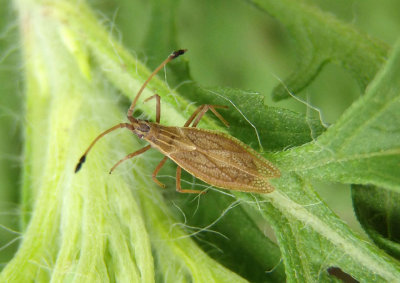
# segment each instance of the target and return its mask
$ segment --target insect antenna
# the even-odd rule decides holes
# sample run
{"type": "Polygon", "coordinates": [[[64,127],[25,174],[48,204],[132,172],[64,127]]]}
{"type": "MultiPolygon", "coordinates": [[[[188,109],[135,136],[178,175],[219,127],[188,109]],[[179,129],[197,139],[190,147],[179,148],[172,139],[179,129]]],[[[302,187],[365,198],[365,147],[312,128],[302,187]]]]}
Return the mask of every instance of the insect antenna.
{"type": "Polygon", "coordinates": [[[187,50],[188,49],[182,49],[175,51],[166,58],[153,72],[144,83],[138,92],[129,109],[128,110],[127,115],[128,119],[132,122],[136,122],[136,120],[133,116],[133,111],[138,100],[143,91],[151,79],[168,63],[179,56],[184,54],[187,50]]]}
{"type": "Polygon", "coordinates": [[[122,128],[127,128],[131,130],[133,129],[133,126],[131,124],[127,123],[121,123],[119,124],[118,124],[105,131],[95,138],[84,153],[79,160],[75,168],[75,173],[76,173],[81,169],[82,165],[86,160],[86,157],[88,153],[92,148],[98,140],[107,134],[117,129],[122,128]]]}
{"type": "MultiPolygon", "coordinates": [[[[183,54],[188,50],[185,49],[182,49],[175,51],[171,54],[155,69],[144,83],[138,92],[129,109],[127,115],[130,122],[134,124],[138,122],[133,116],[133,111],[138,100],[140,96],[144,89],[152,78],[164,67],[167,63],[183,54]]],[[[120,128],[127,128],[131,130],[135,129],[133,125],[126,123],[121,123],[116,125],[105,131],[95,138],[81,157],[78,162],[75,168],[75,173],[77,173],[81,168],[83,164],[86,160],[86,157],[88,153],[92,148],[98,140],[110,132],[120,128]]]]}

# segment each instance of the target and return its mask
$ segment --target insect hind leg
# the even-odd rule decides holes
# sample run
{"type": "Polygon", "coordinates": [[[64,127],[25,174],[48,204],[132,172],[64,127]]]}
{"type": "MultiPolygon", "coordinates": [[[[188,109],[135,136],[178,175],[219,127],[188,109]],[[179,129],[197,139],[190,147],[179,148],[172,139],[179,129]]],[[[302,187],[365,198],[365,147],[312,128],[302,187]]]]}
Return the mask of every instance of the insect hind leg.
{"type": "Polygon", "coordinates": [[[166,155],[160,162],[155,169],[152,175],[152,178],[154,182],[160,186],[160,187],[165,188],[165,184],[161,183],[156,177],[158,173],[167,160],[168,158],[166,155]]]}
{"type": "Polygon", "coordinates": [[[225,126],[229,127],[229,123],[217,112],[215,108],[224,108],[224,109],[228,108],[228,106],[216,105],[211,105],[206,104],[199,106],[185,124],[184,127],[188,127],[192,122],[193,121],[192,127],[196,127],[202,118],[208,110],[211,110],[215,115],[225,126]]]}
{"type": "Polygon", "coordinates": [[[190,193],[203,194],[206,192],[204,191],[196,190],[182,189],[181,186],[181,168],[182,167],[178,166],[176,172],[176,191],[180,193],[190,193]]]}

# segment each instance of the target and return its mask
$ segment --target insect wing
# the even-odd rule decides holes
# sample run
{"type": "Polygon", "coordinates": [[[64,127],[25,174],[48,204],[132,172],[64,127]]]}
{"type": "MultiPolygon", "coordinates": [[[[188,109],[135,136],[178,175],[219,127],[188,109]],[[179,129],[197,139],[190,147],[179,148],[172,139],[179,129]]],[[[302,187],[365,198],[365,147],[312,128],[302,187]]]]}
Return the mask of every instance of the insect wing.
{"type": "Polygon", "coordinates": [[[224,188],[249,192],[270,192],[274,189],[268,182],[269,178],[279,177],[281,172],[270,163],[264,159],[251,149],[238,140],[222,133],[206,130],[194,128],[180,128],[185,139],[190,141],[195,146],[195,150],[188,151],[186,150],[175,151],[167,155],[185,170],[209,184],[224,188]]]}

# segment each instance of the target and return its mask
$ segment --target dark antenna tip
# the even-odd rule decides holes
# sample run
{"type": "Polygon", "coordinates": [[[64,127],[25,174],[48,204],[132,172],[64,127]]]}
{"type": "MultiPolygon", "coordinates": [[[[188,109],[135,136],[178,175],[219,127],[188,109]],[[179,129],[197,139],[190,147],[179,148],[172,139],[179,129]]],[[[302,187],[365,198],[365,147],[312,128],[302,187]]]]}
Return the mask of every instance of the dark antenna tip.
{"type": "Polygon", "coordinates": [[[78,163],[75,168],[75,173],[76,173],[81,169],[82,165],[85,161],[86,159],[86,155],[83,155],[80,159],[78,163]]]}
{"type": "Polygon", "coordinates": [[[174,59],[180,56],[181,55],[183,55],[186,51],[187,53],[187,49],[179,49],[181,50],[174,51],[170,56],[171,59],[174,59]]]}

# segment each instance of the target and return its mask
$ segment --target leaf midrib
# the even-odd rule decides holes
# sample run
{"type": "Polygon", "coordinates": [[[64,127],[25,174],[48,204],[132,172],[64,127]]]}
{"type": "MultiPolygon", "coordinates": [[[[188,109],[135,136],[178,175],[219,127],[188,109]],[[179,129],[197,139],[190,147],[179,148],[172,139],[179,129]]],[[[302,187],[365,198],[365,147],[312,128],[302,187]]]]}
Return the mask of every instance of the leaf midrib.
{"type": "MultiPolygon", "coordinates": [[[[310,226],[313,230],[336,246],[344,253],[352,257],[357,262],[363,265],[366,269],[378,274],[384,278],[396,281],[400,276],[400,270],[388,262],[386,264],[382,264],[383,259],[381,256],[378,261],[377,259],[370,256],[376,254],[363,250],[368,247],[359,247],[360,239],[354,239],[355,236],[349,231],[341,231],[350,237],[344,237],[334,229],[333,229],[318,217],[314,215],[304,207],[292,200],[278,191],[274,191],[273,193],[268,194],[268,196],[275,207],[281,211],[284,215],[297,221],[300,221],[310,226]],[[354,241],[358,242],[358,245],[354,245],[354,241]],[[376,268],[372,269],[371,270],[371,266],[376,268]]],[[[374,248],[371,244],[370,249],[374,248]]]]}
{"type": "Polygon", "coordinates": [[[350,143],[357,135],[357,133],[361,132],[362,130],[379,116],[385,110],[393,104],[397,102],[397,100],[400,100],[400,96],[397,96],[392,99],[387,101],[380,107],[378,111],[377,111],[360,125],[350,135],[345,138],[340,146],[337,151],[339,154],[346,146],[346,145],[350,143]]]}

